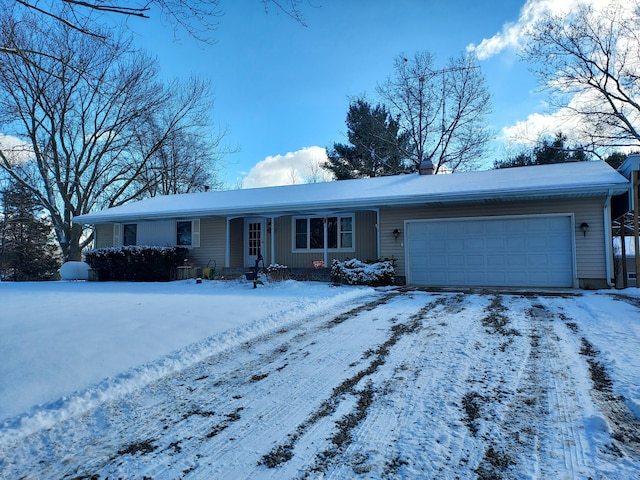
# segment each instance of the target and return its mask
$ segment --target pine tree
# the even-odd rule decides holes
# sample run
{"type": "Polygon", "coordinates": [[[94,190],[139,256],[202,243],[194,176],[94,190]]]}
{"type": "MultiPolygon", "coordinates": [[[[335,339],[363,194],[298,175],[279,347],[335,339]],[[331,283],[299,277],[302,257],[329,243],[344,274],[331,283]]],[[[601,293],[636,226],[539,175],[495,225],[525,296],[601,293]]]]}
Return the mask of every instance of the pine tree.
{"type": "Polygon", "coordinates": [[[570,147],[566,145],[567,137],[561,132],[557,132],[553,140],[546,137],[541,138],[538,145],[534,147],[529,151],[523,152],[515,156],[502,161],[495,161],[494,168],[498,169],[524,166],[541,165],[570,162],[585,161],[589,160],[588,156],[583,146],[579,145],[570,147]]]}
{"type": "Polygon", "coordinates": [[[408,141],[407,136],[399,133],[399,124],[390,114],[386,107],[379,105],[372,107],[366,100],[358,99],[351,103],[347,115],[346,123],[348,128],[348,145],[335,143],[328,151],[329,160],[323,167],[333,172],[337,180],[374,177],[398,174],[406,171],[403,152],[407,150],[408,141]]]}
{"type": "Polygon", "coordinates": [[[38,203],[36,197],[24,187],[13,182],[9,187],[2,192],[3,215],[0,221],[0,275],[4,280],[21,281],[48,280],[57,278],[57,271],[60,266],[60,257],[57,247],[53,244],[51,223],[42,216],[43,209],[38,203]]]}

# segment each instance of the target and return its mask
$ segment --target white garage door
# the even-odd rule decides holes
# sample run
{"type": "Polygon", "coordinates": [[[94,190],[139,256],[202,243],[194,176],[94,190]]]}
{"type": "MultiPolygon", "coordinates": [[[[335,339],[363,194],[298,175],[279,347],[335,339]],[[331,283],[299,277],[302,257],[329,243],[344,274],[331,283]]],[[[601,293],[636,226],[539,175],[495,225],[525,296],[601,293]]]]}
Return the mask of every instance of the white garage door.
{"type": "Polygon", "coordinates": [[[571,216],[502,217],[478,219],[458,219],[414,221],[407,222],[406,228],[407,240],[407,279],[409,284],[436,286],[494,286],[573,287],[573,242],[571,216]]]}

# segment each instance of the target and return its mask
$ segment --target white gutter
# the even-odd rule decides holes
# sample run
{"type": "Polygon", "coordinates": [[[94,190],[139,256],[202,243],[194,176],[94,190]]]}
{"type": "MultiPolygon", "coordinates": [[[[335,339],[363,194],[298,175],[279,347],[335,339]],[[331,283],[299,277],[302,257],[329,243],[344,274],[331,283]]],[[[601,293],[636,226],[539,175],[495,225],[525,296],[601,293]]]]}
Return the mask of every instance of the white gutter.
{"type": "Polygon", "coordinates": [[[612,261],[612,230],[610,208],[611,199],[613,194],[610,190],[605,201],[603,211],[604,219],[605,241],[605,258],[606,280],[607,284],[611,289],[615,286],[611,281],[611,279],[614,275],[612,261]]]}

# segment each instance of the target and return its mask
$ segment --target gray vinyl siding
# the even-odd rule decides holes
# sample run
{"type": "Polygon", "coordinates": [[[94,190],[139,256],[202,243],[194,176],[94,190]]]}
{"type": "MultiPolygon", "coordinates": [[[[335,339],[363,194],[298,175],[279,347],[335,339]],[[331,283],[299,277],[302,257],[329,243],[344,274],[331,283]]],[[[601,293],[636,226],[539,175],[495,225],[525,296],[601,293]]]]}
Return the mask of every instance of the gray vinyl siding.
{"type": "MultiPolygon", "coordinates": [[[[244,218],[237,218],[229,221],[230,237],[230,267],[240,267],[244,266],[244,218]]],[[[222,241],[223,249],[225,243],[224,238],[222,241]]]]}
{"type": "Polygon", "coordinates": [[[100,225],[95,225],[94,230],[94,242],[95,248],[109,248],[114,246],[113,243],[114,235],[113,228],[113,224],[102,224],[100,225]]]}
{"type": "MultiPolygon", "coordinates": [[[[315,250],[311,252],[293,252],[292,217],[290,216],[275,218],[276,245],[274,262],[292,268],[312,268],[314,260],[324,260],[324,250],[315,250]]],[[[376,213],[372,211],[355,212],[354,234],[355,238],[355,251],[341,252],[329,251],[329,263],[334,259],[343,260],[350,258],[357,258],[361,260],[377,260],[377,244],[376,213]]]]}
{"type": "Polygon", "coordinates": [[[203,268],[208,265],[213,266],[215,265],[217,269],[224,267],[225,258],[226,226],[226,220],[223,218],[200,218],[200,247],[193,248],[189,250],[189,258],[195,265],[203,268]]]}
{"type": "Polygon", "coordinates": [[[397,208],[382,208],[380,214],[381,256],[396,259],[396,273],[401,276],[405,276],[404,240],[405,220],[494,216],[511,215],[562,214],[573,214],[575,234],[577,278],[582,279],[603,279],[607,277],[604,245],[605,239],[603,209],[605,198],[590,198],[550,200],[532,202],[518,202],[449,206],[440,206],[397,208]],[[583,222],[589,223],[588,233],[584,237],[579,226],[583,222]],[[394,229],[400,230],[400,235],[396,241],[393,234],[394,229]]]}

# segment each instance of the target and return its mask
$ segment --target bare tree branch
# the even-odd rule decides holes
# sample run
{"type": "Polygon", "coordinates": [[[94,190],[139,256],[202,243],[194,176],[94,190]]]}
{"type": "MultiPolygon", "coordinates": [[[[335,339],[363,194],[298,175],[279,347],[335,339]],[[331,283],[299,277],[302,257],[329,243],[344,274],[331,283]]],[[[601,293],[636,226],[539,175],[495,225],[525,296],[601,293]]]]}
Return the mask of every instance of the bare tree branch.
{"type": "MultiPolygon", "coordinates": [[[[4,33],[19,37],[31,52],[52,52],[47,56],[22,52],[20,56],[0,53],[3,67],[0,71],[0,129],[22,140],[31,149],[29,158],[16,163],[15,158],[0,151],[0,169],[35,195],[51,216],[60,246],[66,259],[79,259],[83,243],[82,226],[73,224],[73,217],[98,208],[119,205],[131,199],[146,196],[157,189],[162,176],[144,177],[161,153],[173,146],[188,143],[199,148],[216,148],[209,141],[209,116],[212,106],[209,90],[204,82],[194,81],[189,84],[175,83],[167,86],[158,81],[158,64],[148,56],[131,50],[127,42],[113,38],[107,43],[59,23],[54,23],[54,28],[39,30],[35,22],[20,22],[5,28],[10,19],[4,18],[0,20],[0,42],[5,44],[14,41],[4,37],[4,33]]],[[[217,158],[213,149],[204,164],[204,156],[187,156],[199,172],[198,181],[202,181],[207,170],[215,165],[217,158]]],[[[174,185],[179,189],[190,176],[174,178],[174,185]]]]}
{"type": "Polygon", "coordinates": [[[613,2],[606,8],[596,11],[592,7],[583,6],[572,12],[562,15],[548,15],[531,30],[529,42],[525,49],[525,59],[531,62],[540,83],[550,94],[551,103],[564,117],[573,121],[579,142],[586,144],[591,151],[640,145],[640,44],[638,29],[640,22],[637,6],[613,2]]]}
{"type": "Polygon", "coordinates": [[[453,171],[470,167],[482,157],[484,149],[490,138],[485,118],[490,109],[490,96],[475,59],[463,56],[451,59],[446,67],[441,69],[434,68],[435,57],[428,52],[419,52],[411,59],[401,55],[395,59],[395,75],[382,84],[378,85],[378,93],[397,117],[401,127],[409,135],[411,151],[405,152],[417,171],[422,160],[427,159],[433,162],[437,173],[442,169],[453,171]]]}

